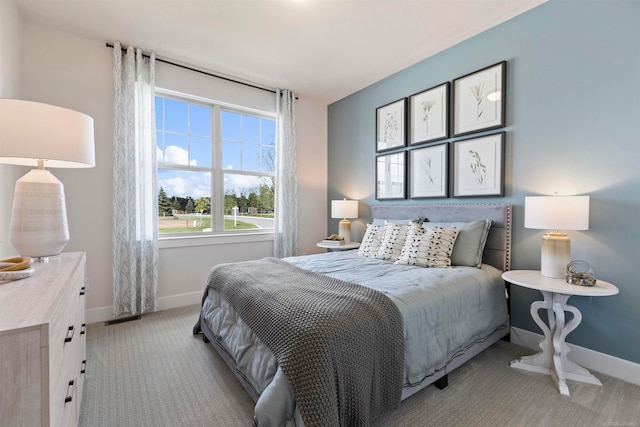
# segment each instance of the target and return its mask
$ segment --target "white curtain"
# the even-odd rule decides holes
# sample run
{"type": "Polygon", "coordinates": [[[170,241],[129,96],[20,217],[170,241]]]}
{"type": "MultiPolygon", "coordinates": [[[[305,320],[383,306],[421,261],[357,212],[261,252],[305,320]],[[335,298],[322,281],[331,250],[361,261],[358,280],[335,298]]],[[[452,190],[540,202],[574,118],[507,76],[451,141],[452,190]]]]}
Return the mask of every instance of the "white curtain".
{"type": "Polygon", "coordinates": [[[278,128],[277,127],[276,160],[275,164],[276,170],[275,213],[274,256],[279,258],[297,255],[297,218],[298,214],[297,201],[296,156],[295,111],[295,95],[292,91],[276,89],[276,108],[278,128]]]}
{"type": "Polygon", "coordinates": [[[113,211],[113,272],[114,318],[124,313],[137,314],[157,310],[158,261],[159,257],[157,238],[157,203],[155,123],[155,53],[145,58],[141,50],[130,47],[123,54],[120,43],[115,42],[113,52],[114,89],[115,93],[114,114],[113,211]]]}

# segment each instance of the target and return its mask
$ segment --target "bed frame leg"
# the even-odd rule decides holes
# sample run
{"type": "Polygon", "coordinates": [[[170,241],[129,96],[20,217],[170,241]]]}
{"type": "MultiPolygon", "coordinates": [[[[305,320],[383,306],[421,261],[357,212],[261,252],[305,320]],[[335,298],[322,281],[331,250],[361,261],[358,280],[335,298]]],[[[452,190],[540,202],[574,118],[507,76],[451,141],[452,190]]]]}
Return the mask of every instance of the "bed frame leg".
{"type": "Polygon", "coordinates": [[[434,382],[435,386],[440,390],[442,390],[448,386],[448,374],[447,374],[442,377],[434,382]]]}

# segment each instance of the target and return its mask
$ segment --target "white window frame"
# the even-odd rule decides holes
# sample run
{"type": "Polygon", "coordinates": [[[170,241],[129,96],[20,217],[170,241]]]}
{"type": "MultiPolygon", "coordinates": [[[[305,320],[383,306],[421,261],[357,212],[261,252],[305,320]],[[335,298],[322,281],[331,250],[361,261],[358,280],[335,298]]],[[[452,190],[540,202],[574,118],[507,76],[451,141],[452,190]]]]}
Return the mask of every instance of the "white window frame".
{"type": "Polygon", "coordinates": [[[252,108],[245,107],[157,87],[155,87],[156,96],[173,99],[177,101],[199,104],[212,108],[212,156],[211,167],[202,167],[186,165],[168,164],[157,161],[157,169],[210,172],[211,176],[211,199],[212,231],[208,232],[178,233],[158,233],[159,249],[172,248],[250,242],[273,241],[274,229],[224,230],[224,215],[214,214],[213,206],[224,206],[224,174],[229,173],[252,176],[275,176],[275,173],[268,173],[253,171],[231,170],[222,168],[222,131],[221,127],[222,117],[222,110],[229,111],[240,114],[245,114],[277,121],[276,114],[252,108]]]}

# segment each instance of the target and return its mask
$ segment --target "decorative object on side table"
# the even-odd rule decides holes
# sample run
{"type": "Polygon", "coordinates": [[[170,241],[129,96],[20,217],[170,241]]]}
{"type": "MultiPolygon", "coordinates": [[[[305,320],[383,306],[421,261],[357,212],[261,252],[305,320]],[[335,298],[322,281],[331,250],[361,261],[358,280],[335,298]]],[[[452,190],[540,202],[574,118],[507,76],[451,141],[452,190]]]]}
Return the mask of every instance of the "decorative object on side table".
{"type": "Polygon", "coordinates": [[[343,238],[344,243],[347,244],[351,243],[351,231],[349,219],[358,218],[358,202],[354,200],[346,200],[346,198],[342,200],[332,200],[331,205],[331,218],[343,218],[339,223],[339,231],[338,235],[343,238]]]}
{"type": "Polygon", "coordinates": [[[48,171],[43,166],[55,168],[83,168],[95,166],[93,119],[87,115],[61,107],[39,103],[13,99],[0,99],[0,163],[31,166],[37,164],[37,169],[32,170],[16,182],[9,238],[11,245],[23,256],[29,256],[37,260],[60,254],[69,240],[65,198],[63,184],[48,171]]]}
{"type": "Polygon", "coordinates": [[[339,246],[345,244],[345,240],[343,237],[336,234],[332,234],[320,242],[324,244],[329,245],[339,246]]]}
{"type": "Polygon", "coordinates": [[[570,260],[570,239],[567,234],[558,230],[589,230],[589,196],[526,196],[525,201],[525,228],[553,230],[546,233],[542,236],[541,251],[541,274],[548,277],[565,279],[567,265],[570,260]]]}
{"type": "Polygon", "coordinates": [[[613,284],[600,280],[593,286],[587,287],[568,284],[563,278],[552,278],[544,276],[539,271],[529,270],[513,270],[502,273],[502,278],[509,283],[523,287],[540,291],[545,301],[536,301],[531,304],[530,311],[532,318],[543,332],[544,337],[540,344],[541,352],[531,356],[526,356],[512,361],[510,367],[550,375],[557,386],[562,395],[570,396],[567,380],[573,380],[598,385],[603,384],[586,369],[578,365],[569,359],[568,354],[570,350],[566,342],[566,336],[579,326],[583,316],[577,308],[566,303],[571,296],[585,296],[592,297],[618,295],[619,289],[613,284]],[[547,309],[549,326],[543,321],[538,313],[539,309],[547,309]],[[573,315],[568,322],[565,314],[568,310],[573,315]]]}
{"type": "Polygon", "coordinates": [[[579,286],[585,286],[590,287],[596,285],[595,269],[590,264],[585,261],[579,260],[575,260],[567,264],[565,279],[567,283],[579,286]]]}
{"type": "Polygon", "coordinates": [[[503,127],[505,126],[506,106],[506,60],[453,80],[454,136],[459,136],[475,132],[503,127]]]}

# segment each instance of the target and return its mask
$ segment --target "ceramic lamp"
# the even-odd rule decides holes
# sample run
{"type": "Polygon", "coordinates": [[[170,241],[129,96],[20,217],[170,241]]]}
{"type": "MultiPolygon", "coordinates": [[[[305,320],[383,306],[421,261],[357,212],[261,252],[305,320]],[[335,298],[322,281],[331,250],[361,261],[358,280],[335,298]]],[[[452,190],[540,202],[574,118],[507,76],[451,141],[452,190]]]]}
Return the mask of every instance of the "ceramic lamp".
{"type": "Polygon", "coordinates": [[[570,239],[568,235],[560,230],[588,230],[589,218],[589,196],[532,196],[525,198],[525,228],[552,230],[543,235],[541,245],[541,274],[546,277],[559,278],[565,278],[566,267],[570,260],[570,239]]]}
{"type": "Polygon", "coordinates": [[[354,200],[348,200],[344,199],[342,200],[332,200],[331,205],[331,218],[343,218],[339,223],[339,230],[338,234],[344,239],[345,244],[351,243],[351,235],[350,222],[347,218],[358,218],[358,202],[354,200]]]}

